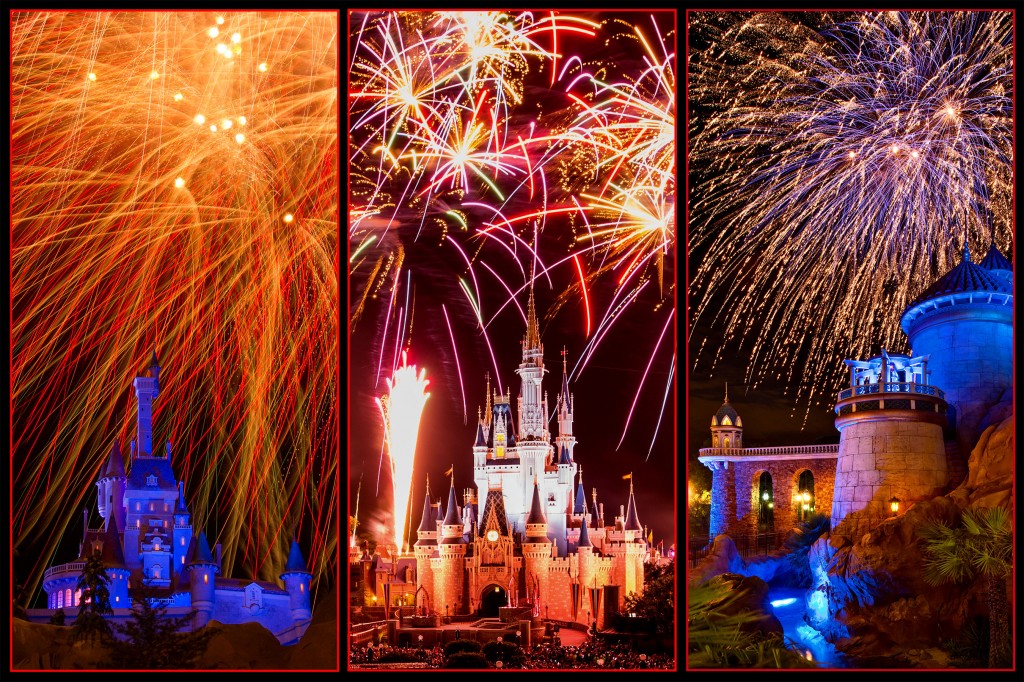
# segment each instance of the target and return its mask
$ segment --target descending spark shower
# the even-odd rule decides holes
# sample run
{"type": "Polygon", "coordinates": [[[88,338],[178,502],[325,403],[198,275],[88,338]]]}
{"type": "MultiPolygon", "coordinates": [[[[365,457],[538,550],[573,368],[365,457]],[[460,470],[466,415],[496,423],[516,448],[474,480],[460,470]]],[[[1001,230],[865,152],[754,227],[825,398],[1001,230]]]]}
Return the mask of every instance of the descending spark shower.
{"type": "Polygon", "coordinates": [[[387,381],[388,393],[377,400],[383,421],[385,442],[390,464],[393,497],[392,520],[393,540],[399,552],[403,552],[407,547],[407,526],[416,447],[421,417],[426,400],[430,394],[425,392],[429,382],[425,377],[425,369],[421,369],[418,375],[416,365],[407,365],[407,352],[402,352],[402,364],[387,381]]]}
{"type": "Polygon", "coordinates": [[[785,381],[807,405],[826,400],[843,379],[841,357],[858,357],[906,343],[899,326],[900,313],[926,285],[958,262],[965,237],[973,254],[985,253],[991,238],[1005,252],[1012,239],[1013,24],[1011,12],[951,12],[799,13],[702,12],[691,15],[689,69],[691,204],[691,252],[700,258],[691,287],[695,319],[716,333],[692,339],[698,360],[714,367],[735,342],[750,348],[747,381],[785,381]]]}
{"type": "Polygon", "coordinates": [[[60,546],[74,552],[83,507],[95,508],[93,483],[115,439],[125,448],[136,418],[131,383],[156,349],[163,369],[154,418],[155,440],[173,440],[173,469],[183,478],[194,525],[223,546],[224,573],[275,580],[285,563],[290,536],[297,533],[315,578],[333,576],[338,538],[338,252],[338,12],[23,12],[12,13],[11,81],[13,518],[16,551],[35,562],[29,593],[60,546]]]}

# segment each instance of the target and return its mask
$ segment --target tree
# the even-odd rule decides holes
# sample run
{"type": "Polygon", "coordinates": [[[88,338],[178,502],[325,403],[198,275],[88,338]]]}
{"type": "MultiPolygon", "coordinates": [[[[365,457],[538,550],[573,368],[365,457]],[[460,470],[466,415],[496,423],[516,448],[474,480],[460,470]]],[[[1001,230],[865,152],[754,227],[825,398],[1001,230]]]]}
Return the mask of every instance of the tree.
{"type": "Polygon", "coordinates": [[[776,634],[762,634],[755,631],[744,631],[743,626],[759,619],[762,615],[753,611],[729,614],[728,607],[743,596],[744,592],[731,592],[728,585],[711,585],[705,584],[688,589],[688,662],[690,667],[701,668],[741,667],[746,668],[799,668],[814,667],[814,663],[805,659],[785,646],[783,639],[776,634]]]}
{"type": "Polygon", "coordinates": [[[167,617],[166,608],[160,605],[154,605],[152,591],[146,591],[135,599],[130,620],[116,628],[123,639],[113,642],[113,662],[119,668],[142,669],[186,669],[194,667],[196,660],[205,652],[213,632],[204,628],[195,632],[178,632],[183,628],[190,628],[195,612],[179,617],[167,617]]]}
{"type": "Polygon", "coordinates": [[[613,619],[613,626],[616,630],[633,632],[640,631],[660,635],[672,635],[675,631],[675,588],[674,584],[675,560],[670,563],[662,566],[646,563],[643,594],[630,593],[625,597],[623,611],[613,619]]]}
{"type": "Polygon", "coordinates": [[[75,588],[81,591],[78,615],[74,622],[72,635],[75,640],[89,640],[98,639],[103,642],[109,640],[112,634],[110,623],[103,616],[114,614],[109,602],[110,594],[107,586],[110,581],[100,553],[95,552],[87,558],[75,588]]]}
{"type": "Polygon", "coordinates": [[[919,536],[924,542],[925,561],[923,565],[924,579],[931,585],[972,580],[981,577],[984,581],[989,611],[989,668],[1004,667],[1011,665],[1009,606],[1005,582],[1012,570],[1012,522],[1007,510],[996,507],[983,509],[969,509],[962,514],[960,527],[954,528],[939,522],[932,522],[920,527],[919,536]]]}
{"type": "Polygon", "coordinates": [[[61,626],[65,626],[65,619],[66,615],[63,609],[57,609],[52,615],[49,621],[49,625],[61,626]]]}

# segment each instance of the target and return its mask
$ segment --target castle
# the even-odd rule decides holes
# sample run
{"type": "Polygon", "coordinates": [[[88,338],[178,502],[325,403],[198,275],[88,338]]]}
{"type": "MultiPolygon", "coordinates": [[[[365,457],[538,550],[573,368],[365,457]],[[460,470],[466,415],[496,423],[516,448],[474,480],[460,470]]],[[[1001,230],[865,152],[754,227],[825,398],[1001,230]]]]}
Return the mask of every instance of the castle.
{"type": "Polygon", "coordinates": [[[558,431],[554,439],[548,429],[548,397],[542,386],[546,370],[531,288],[520,368],[521,391],[517,403],[518,422],[514,424],[509,393],[492,392],[488,381],[485,412],[478,418],[472,450],[476,491],[463,491],[461,510],[453,481],[448,491],[446,507],[432,499],[428,482],[412,557],[371,556],[352,548],[351,563],[364,562],[364,587],[375,602],[397,594],[423,614],[497,616],[499,606],[531,606],[534,616],[603,627],[612,614],[622,610],[627,594],[642,593],[649,541],[639,520],[631,477],[627,503],[610,519],[594,488],[589,503],[575,454],[576,439],[573,433],[574,396],[570,393],[563,349],[563,379],[554,405],[558,431]]]}
{"type": "Polygon", "coordinates": [[[883,352],[867,360],[845,360],[850,372],[850,386],[840,391],[835,407],[839,444],[747,449],[742,446],[742,420],[728,399],[711,419],[712,447],[699,450],[699,461],[713,470],[710,534],[749,535],[788,529],[814,511],[831,512],[832,529],[843,523],[848,533],[910,508],[914,503],[943,494],[965,479],[967,459],[983,430],[993,422],[999,406],[1011,399],[1013,387],[1013,266],[993,243],[980,263],[973,263],[965,243],[961,262],[926,289],[905,310],[900,321],[912,349],[911,355],[883,352]]]}
{"type": "Polygon", "coordinates": [[[212,620],[230,624],[258,622],[272,632],[282,644],[293,644],[302,636],[311,619],[310,583],[312,578],[296,540],[292,541],[286,566],[280,577],[285,587],[272,582],[223,577],[220,544],[212,553],[205,532],[194,533],[185,499],[183,482],[176,480],[171,465],[171,442],[165,442],[165,455],[153,450],[152,406],[160,391],[158,360],[154,351],[147,376],[134,379],[138,418],[136,437],[132,439],[130,465],[127,471],[116,440],[95,485],[98,490],[97,507],[103,522],[100,528],[90,530],[88,510],[84,510],[84,531],[77,561],[50,567],[44,574],[43,588],[47,595],[47,608],[29,610],[30,619],[44,623],[58,610],[63,610],[71,622],[78,614],[82,592],[75,587],[88,556],[98,552],[106,569],[113,622],[124,622],[130,615],[136,588],[146,588],[150,598],[165,607],[167,618],[178,617],[195,610],[191,628],[199,629],[212,620]]]}

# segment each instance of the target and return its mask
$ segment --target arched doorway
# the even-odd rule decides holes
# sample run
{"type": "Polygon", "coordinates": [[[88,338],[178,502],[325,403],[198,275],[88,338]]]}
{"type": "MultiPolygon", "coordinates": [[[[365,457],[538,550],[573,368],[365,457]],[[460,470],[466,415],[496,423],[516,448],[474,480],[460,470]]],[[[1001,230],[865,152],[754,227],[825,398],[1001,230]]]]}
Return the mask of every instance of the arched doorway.
{"type": "Polygon", "coordinates": [[[774,531],[774,498],[772,486],[772,477],[766,470],[760,474],[758,481],[757,498],[758,505],[757,524],[757,531],[759,534],[764,533],[770,533],[774,531]]]}
{"type": "Polygon", "coordinates": [[[481,617],[490,618],[497,618],[499,607],[506,606],[508,601],[507,593],[505,589],[497,585],[490,585],[484,589],[481,595],[480,608],[480,613],[481,617]]]}
{"type": "Polygon", "coordinates": [[[802,522],[808,520],[815,511],[815,501],[814,480],[813,473],[809,470],[803,470],[799,475],[797,483],[796,504],[796,518],[802,522]]]}

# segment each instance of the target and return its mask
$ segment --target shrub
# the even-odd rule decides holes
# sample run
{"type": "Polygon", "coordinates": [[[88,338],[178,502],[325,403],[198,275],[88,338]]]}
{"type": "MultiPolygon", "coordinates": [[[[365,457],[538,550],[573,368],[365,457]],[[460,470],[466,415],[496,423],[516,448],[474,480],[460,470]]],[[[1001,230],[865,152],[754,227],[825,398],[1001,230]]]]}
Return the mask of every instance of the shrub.
{"type": "Polygon", "coordinates": [[[503,661],[503,667],[521,667],[525,662],[525,657],[520,647],[514,643],[493,641],[483,645],[483,653],[489,662],[493,663],[499,659],[503,661]]]}
{"type": "Polygon", "coordinates": [[[482,648],[480,643],[474,640],[460,639],[448,643],[444,648],[444,657],[447,658],[452,655],[465,652],[474,653],[480,653],[482,648]]]}
{"type": "Polygon", "coordinates": [[[445,660],[444,668],[457,668],[478,669],[492,667],[487,659],[482,653],[464,652],[460,652],[452,655],[445,660]]]}
{"type": "Polygon", "coordinates": [[[59,609],[53,613],[49,621],[49,625],[61,626],[65,626],[65,619],[66,615],[63,609],[59,609]]]}

